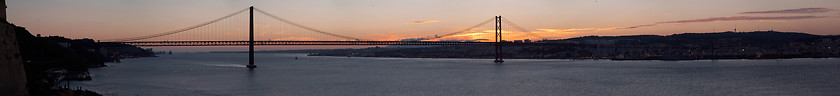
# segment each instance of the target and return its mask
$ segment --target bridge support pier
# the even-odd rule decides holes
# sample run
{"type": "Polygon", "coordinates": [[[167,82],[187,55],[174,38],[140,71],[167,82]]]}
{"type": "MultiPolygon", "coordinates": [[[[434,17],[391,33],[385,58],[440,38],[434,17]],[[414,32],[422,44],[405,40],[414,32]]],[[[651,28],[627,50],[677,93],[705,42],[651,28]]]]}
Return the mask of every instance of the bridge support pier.
{"type": "Polygon", "coordinates": [[[495,58],[494,62],[496,63],[500,63],[504,62],[502,59],[503,56],[502,47],[504,43],[504,42],[502,39],[502,25],[501,27],[502,20],[501,16],[496,16],[495,19],[495,25],[496,23],[495,31],[496,35],[495,37],[496,41],[495,46],[495,58]]]}
{"type": "Polygon", "coordinates": [[[250,12],[249,19],[250,17],[249,32],[250,33],[249,40],[249,63],[246,67],[250,69],[256,68],[256,65],[254,65],[254,30],[253,23],[254,25],[253,18],[253,6],[252,6],[249,8],[250,12]]]}

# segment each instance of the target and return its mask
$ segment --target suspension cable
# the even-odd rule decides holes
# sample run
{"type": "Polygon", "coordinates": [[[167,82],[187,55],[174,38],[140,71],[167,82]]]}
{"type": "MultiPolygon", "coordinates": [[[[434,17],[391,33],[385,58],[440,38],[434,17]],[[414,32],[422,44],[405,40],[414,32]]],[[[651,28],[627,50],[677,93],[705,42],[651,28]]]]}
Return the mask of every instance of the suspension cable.
{"type": "Polygon", "coordinates": [[[473,26],[465,29],[463,30],[458,31],[447,34],[441,35],[436,37],[430,38],[429,39],[429,40],[436,39],[437,39],[450,36],[462,33],[473,29],[487,24],[488,23],[494,20],[494,18],[491,18],[483,22],[473,26]]]}
{"type": "Polygon", "coordinates": [[[361,40],[361,39],[353,37],[345,36],[340,35],[327,32],[323,31],[308,27],[292,22],[278,17],[278,16],[271,14],[260,9],[254,8],[256,11],[273,18],[278,20],[289,24],[295,26],[300,27],[307,30],[312,31],[319,33],[328,35],[342,38],[356,40],[361,40]]]}
{"type": "Polygon", "coordinates": [[[174,34],[183,32],[198,28],[217,22],[228,18],[236,15],[240,13],[244,12],[249,9],[246,8],[246,9],[241,10],[228,15],[222,17],[217,19],[212,20],[208,22],[203,23],[185,28],[167,32],[149,35],[143,36],[133,37],[125,38],[111,39],[107,39],[103,41],[119,42],[126,41],[131,41],[145,39],[159,37],[174,34]]]}
{"type": "Polygon", "coordinates": [[[540,39],[544,39],[544,37],[538,35],[533,33],[533,32],[521,27],[507,19],[506,18],[502,18],[505,23],[510,25],[514,28],[525,33],[536,37],[540,39]]]}

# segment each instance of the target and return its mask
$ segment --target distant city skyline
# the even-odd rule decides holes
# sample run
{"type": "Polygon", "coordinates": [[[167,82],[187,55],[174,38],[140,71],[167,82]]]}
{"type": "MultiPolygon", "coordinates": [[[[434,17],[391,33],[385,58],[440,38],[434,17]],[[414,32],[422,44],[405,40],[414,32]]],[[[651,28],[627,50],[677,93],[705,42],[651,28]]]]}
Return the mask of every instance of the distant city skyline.
{"type": "MultiPolygon", "coordinates": [[[[758,31],[770,30],[794,32],[802,32],[821,35],[833,35],[840,34],[840,12],[839,1],[823,0],[706,0],[702,1],[684,0],[638,0],[634,1],[618,0],[576,0],[572,1],[540,0],[465,0],[458,1],[444,0],[413,0],[409,1],[379,0],[313,0],[299,1],[283,0],[279,1],[269,0],[177,0],[74,0],[70,1],[52,0],[12,0],[7,2],[8,21],[27,28],[34,34],[41,34],[45,36],[55,35],[73,38],[108,39],[147,35],[169,31],[202,23],[253,5],[268,12],[293,21],[322,30],[343,35],[374,40],[396,40],[446,34],[466,28],[497,15],[501,15],[527,29],[548,39],[560,39],[594,35],[606,36],[629,35],[664,35],[684,33],[698,33],[732,31],[737,27],[738,31],[758,31]]],[[[492,32],[477,31],[443,38],[439,40],[453,40],[492,39],[492,32]]],[[[296,37],[262,33],[262,35],[278,35],[265,38],[271,40],[319,40],[312,37],[296,37]]],[[[510,32],[506,40],[539,39],[520,32],[510,32]]],[[[214,34],[222,36],[230,34],[214,34]]]]}

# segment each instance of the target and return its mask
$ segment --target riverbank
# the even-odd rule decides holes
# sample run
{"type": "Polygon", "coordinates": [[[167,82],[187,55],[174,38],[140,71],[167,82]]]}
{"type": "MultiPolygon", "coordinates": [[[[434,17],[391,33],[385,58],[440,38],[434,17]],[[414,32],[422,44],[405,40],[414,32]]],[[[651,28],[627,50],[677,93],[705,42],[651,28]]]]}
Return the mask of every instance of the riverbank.
{"type": "MultiPolygon", "coordinates": [[[[493,51],[488,48],[481,49],[468,46],[434,46],[432,47],[410,48],[385,48],[377,47],[358,49],[326,49],[304,50],[270,50],[256,51],[256,53],[296,53],[307,54],[307,56],[322,56],[345,57],[380,57],[403,58],[456,58],[479,59],[493,59],[494,53],[488,52],[483,52],[482,50],[493,51]]],[[[818,55],[812,54],[808,55],[804,54],[770,55],[749,55],[745,54],[739,55],[710,55],[702,56],[698,55],[688,56],[674,55],[664,56],[660,55],[638,56],[635,57],[623,56],[552,56],[535,54],[526,52],[522,53],[513,53],[516,52],[521,52],[527,48],[518,47],[520,48],[506,48],[507,50],[514,50],[503,55],[505,59],[597,59],[620,60],[661,60],[668,61],[691,60],[716,60],[739,59],[783,59],[806,58],[838,58],[840,55],[818,55]]],[[[216,51],[214,52],[207,52],[210,53],[249,53],[245,51],[216,51]]]]}
{"type": "MultiPolygon", "coordinates": [[[[840,57],[840,35],[816,35],[804,33],[767,31],[756,31],[754,32],[730,32],[708,33],[688,33],[668,35],[640,35],[618,36],[588,36],[565,39],[534,41],[528,40],[502,41],[506,44],[518,45],[516,43],[548,43],[563,44],[563,46],[503,46],[501,55],[505,58],[516,59],[603,59],[626,60],[695,60],[718,59],[775,59],[798,58],[821,58],[840,57]]],[[[265,50],[256,52],[263,53],[307,53],[311,56],[336,56],[359,57],[391,57],[414,58],[496,58],[495,46],[489,45],[445,45],[423,46],[389,45],[356,49],[329,49],[307,50],[265,50]]]]}

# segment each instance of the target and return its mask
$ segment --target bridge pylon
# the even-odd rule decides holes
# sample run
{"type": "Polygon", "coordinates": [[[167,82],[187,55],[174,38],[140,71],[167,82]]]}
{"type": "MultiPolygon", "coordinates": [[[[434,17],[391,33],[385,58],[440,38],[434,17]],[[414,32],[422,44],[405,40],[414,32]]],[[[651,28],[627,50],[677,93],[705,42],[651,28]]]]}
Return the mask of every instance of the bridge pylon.
{"type": "Polygon", "coordinates": [[[504,42],[502,39],[502,24],[501,26],[502,21],[502,17],[500,16],[495,16],[495,37],[496,41],[494,45],[495,45],[495,58],[494,62],[496,63],[500,63],[504,62],[502,59],[503,56],[502,47],[504,43],[504,42]]]}
{"type": "Polygon", "coordinates": [[[254,65],[254,27],[253,14],[253,10],[254,10],[253,6],[250,6],[249,9],[250,13],[249,17],[250,21],[249,26],[249,43],[249,63],[246,67],[250,69],[256,68],[256,65],[254,65]]]}

